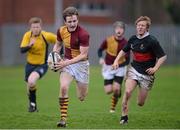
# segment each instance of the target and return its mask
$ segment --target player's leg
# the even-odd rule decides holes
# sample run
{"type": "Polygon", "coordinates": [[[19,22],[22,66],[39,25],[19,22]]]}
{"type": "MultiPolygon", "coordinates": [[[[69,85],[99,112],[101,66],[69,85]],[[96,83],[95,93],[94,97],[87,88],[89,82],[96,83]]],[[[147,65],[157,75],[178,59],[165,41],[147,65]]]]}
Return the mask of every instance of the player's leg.
{"type": "Polygon", "coordinates": [[[113,91],[112,100],[111,110],[113,110],[114,108],[114,111],[116,106],[121,95],[121,90],[123,79],[126,73],[126,67],[124,66],[122,67],[120,67],[116,70],[114,70],[112,71],[114,75],[113,91]]]}
{"type": "Polygon", "coordinates": [[[87,61],[82,61],[80,62],[79,62],[75,64],[72,65],[73,70],[74,69],[73,73],[77,84],[77,95],[79,100],[82,101],[84,100],[87,95],[88,91],[89,77],[89,62],[87,61]]]}
{"type": "Polygon", "coordinates": [[[121,95],[121,86],[123,79],[123,77],[115,76],[114,78],[114,82],[112,88],[113,88],[112,91],[113,89],[113,94],[111,100],[111,107],[110,111],[111,113],[115,112],[115,108],[121,95]]]}
{"type": "Polygon", "coordinates": [[[37,80],[41,77],[40,76],[37,72],[33,71],[29,76],[28,78],[27,87],[28,91],[29,103],[29,112],[33,112],[37,110],[36,95],[36,84],[37,80]]]}
{"type": "Polygon", "coordinates": [[[139,106],[143,106],[148,95],[148,90],[145,88],[140,87],[138,92],[138,96],[137,103],[139,106]]]}
{"type": "Polygon", "coordinates": [[[113,86],[112,88],[113,80],[114,79],[105,79],[104,82],[104,90],[106,94],[111,94],[113,91],[113,86]]]}
{"type": "Polygon", "coordinates": [[[152,88],[154,81],[154,76],[144,75],[141,74],[141,78],[140,76],[139,80],[140,78],[139,83],[140,87],[138,93],[138,98],[137,103],[139,106],[143,106],[148,95],[149,90],[152,88]]]}
{"type": "Polygon", "coordinates": [[[36,111],[36,106],[37,108],[36,103],[36,83],[39,78],[40,78],[40,76],[35,70],[37,66],[32,65],[27,63],[25,69],[25,80],[27,84],[27,93],[29,100],[29,106],[28,110],[29,112],[33,112],[36,111]]]}
{"type": "Polygon", "coordinates": [[[127,123],[128,119],[128,103],[132,94],[133,91],[137,85],[137,81],[132,79],[127,79],[125,83],[125,89],[122,101],[122,113],[120,121],[120,124],[124,124],[127,123]]]}
{"type": "MultiPolygon", "coordinates": [[[[110,94],[113,93],[113,79],[105,79],[104,82],[104,89],[106,94],[110,94]]],[[[112,113],[116,112],[115,111],[116,97],[115,99],[114,94],[111,98],[111,107],[109,112],[112,113]]]]}
{"type": "Polygon", "coordinates": [[[77,90],[77,94],[78,98],[80,101],[84,101],[86,96],[87,96],[88,92],[88,84],[86,83],[82,83],[77,81],[77,88],[76,86],[77,90]]]}
{"type": "Polygon", "coordinates": [[[72,83],[73,78],[69,73],[65,72],[61,72],[60,77],[60,85],[59,98],[59,102],[60,116],[60,120],[57,124],[58,127],[66,127],[67,113],[69,101],[68,92],[71,81],[72,83]]]}
{"type": "MultiPolygon", "coordinates": [[[[104,79],[104,90],[106,94],[112,94],[113,92],[113,87],[114,73],[112,69],[111,65],[108,65],[104,64],[102,68],[102,75],[104,79]]],[[[112,104],[115,104],[113,103],[112,102],[114,102],[115,98],[112,96],[111,98],[111,107],[109,112],[111,113],[115,112],[115,108],[113,107],[112,109],[112,104]]]]}
{"type": "Polygon", "coordinates": [[[102,67],[102,74],[104,81],[104,90],[106,94],[111,94],[113,91],[113,87],[112,86],[114,78],[114,74],[111,72],[113,71],[111,65],[106,65],[105,63],[102,67]]]}
{"type": "Polygon", "coordinates": [[[47,71],[48,70],[48,66],[45,64],[36,66],[34,65],[27,64],[26,69],[26,77],[28,78],[26,78],[28,89],[28,94],[30,102],[29,103],[29,112],[32,112],[37,111],[36,95],[36,93],[37,85],[36,87],[37,80],[43,77],[47,71]]]}

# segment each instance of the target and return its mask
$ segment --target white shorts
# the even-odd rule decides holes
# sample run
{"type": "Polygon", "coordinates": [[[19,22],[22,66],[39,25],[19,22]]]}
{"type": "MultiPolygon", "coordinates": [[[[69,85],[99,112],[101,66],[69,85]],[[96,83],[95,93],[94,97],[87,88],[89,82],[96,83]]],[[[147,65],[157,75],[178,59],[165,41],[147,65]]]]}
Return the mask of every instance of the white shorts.
{"type": "Polygon", "coordinates": [[[147,75],[141,74],[135,70],[131,65],[128,69],[127,74],[127,78],[129,79],[133,79],[137,81],[140,87],[142,87],[148,90],[150,90],[152,88],[154,81],[155,77],[152,75],[147,75]]]}
{"type": "Polygon", "coordinates": [[[113,71],[112,66],[113,65],[108,65],[104,64],[102,68],[102,74],[103,78],[108,80],[113,79],[114,79],[115,76],[122,77],[124,77],[126,74],[127,67],[125,66],[117,68],[119,69],[114,69],[113,71]]]}
{"type": "Polygon", "coordinates": [[[67,66],[63,68],[61,72],[66,72],[73,76],[76,81],[87,84],[89,83],[89,62],[87,61],[82,61],[75,63],[67,66]]]}

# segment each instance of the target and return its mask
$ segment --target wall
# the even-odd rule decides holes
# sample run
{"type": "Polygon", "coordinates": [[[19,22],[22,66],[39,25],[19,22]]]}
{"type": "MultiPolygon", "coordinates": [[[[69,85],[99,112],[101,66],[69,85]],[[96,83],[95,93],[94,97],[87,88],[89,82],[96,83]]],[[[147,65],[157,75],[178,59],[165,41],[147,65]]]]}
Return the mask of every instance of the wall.
{"type": "MultiPolygon", "coordinates": [[[[18,25],[16,26],[7,25],[0,28],[2,35],[2,47],[0,51],[2,55],[0,59],[0,65],[5,65],[5,66],[24,64],[25,62],[25,55],[21,55],[19,50],[19,46],[24,32],[27,31],[27,26],[22,26],[18,25]]],[[[170,26],[152,26],[150,30],[150,33],[157,37],[168,56],[168,58],[166,62],[166,64],[180,64],[180,44],[177,43],[180,43],[180,27],[170,26]]],[[[93,65],[97,65],[98,63],[97,50],[101,43],[105,38],[107,36],[112,34],[112,30],[111,25],[102,25],[94,26],[86,24],[86,26],[84,23],[83,27],[84,27],[89,31],[90,35],[90,48],[89,55],[90,63],[93,65]]],[[[129,38],[132,34],[136,33],[133,25],[128,25],[126,29],[126,33],[125,34],[126,38],[129,38]]],[[[56,28],[55,30],[53,26],[47,26],[46,25],[45,30],[50,31],[56,33],[56,28]]]]}
{"type": "Polygon", "coordinates": [[[55,19],[54,6],[55,4],[54,0],[0,0],[0,25],[7,24],[14,24],[27,23],[30,18],[34,16],[37,16],[42,18],[44,23],[47,24],[53,24],[55,19]]]}

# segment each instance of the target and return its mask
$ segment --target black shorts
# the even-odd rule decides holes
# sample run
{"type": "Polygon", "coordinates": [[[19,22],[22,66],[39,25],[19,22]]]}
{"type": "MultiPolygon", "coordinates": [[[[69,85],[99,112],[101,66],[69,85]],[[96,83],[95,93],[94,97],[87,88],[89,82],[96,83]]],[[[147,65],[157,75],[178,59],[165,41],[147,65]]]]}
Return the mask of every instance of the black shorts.
{"type": "Polygon", "coordinates": [[[40,76],[40,78],[44,76],[48,69],[48,65],[46,64],[38,65],[34,65],[27,63],[25,67],[25,80],[27,83],[29,75],[34,71],[38,73],[40,76]]]}
{"type": "Polygon", "coordinates": [[[104,85],[114,84],[113,83],[113,81],[121,85],[122,85],[122,84],[124,77],[115,76],[114,79],[107,80],[106,78],[104,81],[104,85]]]}

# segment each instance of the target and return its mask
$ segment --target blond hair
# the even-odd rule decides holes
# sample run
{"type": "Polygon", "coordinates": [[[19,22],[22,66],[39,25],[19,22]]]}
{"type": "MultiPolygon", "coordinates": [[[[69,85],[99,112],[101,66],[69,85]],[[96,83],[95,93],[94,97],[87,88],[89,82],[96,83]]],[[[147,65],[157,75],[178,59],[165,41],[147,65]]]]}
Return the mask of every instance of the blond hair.
{"type": "Polygon", "coordinates": [[[135,24],[136,26],[138,22],[142,21],[146,21],[148,30],[151,24],[151,19],[147,16],[139,16],[141,17],[137,18],[136,22],[135,20],[135,24]]]}

